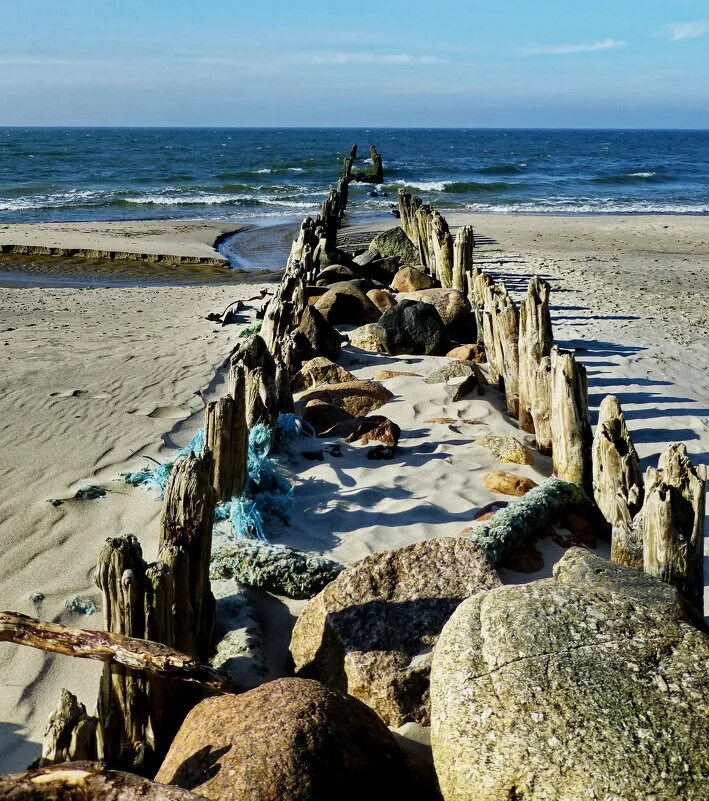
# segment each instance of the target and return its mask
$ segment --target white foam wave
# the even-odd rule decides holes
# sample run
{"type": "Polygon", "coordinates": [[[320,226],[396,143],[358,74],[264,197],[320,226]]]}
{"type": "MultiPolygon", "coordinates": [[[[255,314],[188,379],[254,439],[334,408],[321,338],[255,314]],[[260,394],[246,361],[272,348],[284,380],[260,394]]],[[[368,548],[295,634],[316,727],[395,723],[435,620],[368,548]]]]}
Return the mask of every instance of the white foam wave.
{"type": "Polygon", "coordinates": [[[619,203],[611,201],[597,200],[574,201],[573,199],[561,199],[557,200],[521,202],[513,205],[470,203],[463,206],[466,210],[488,213],[507,214],[559,214],[566,215],[605,214],[622,215],[647,214],[672,214],[705,215],[709,214],[709,205],[693,204],[641,202],[619,203]]]}
{"type": "Polygon", "coordinates": [[[649,178],[654,177],[657,173],[648,171],[649,172],[637,172],[629,174],[629,177],[645,178],[649,178]]]}
{"type": "Polygon", "coordinates": [[[447,184],[445,181],[421,181],[419,182],[404,182],[406,187],[423,191],[433,191],[444,192],[447,184]]]}
{"type": "Polygon", "coordinates": [[[263,168],[255,171],[256,174],[269,174],[273,171],[269,168],[263,168]]]}

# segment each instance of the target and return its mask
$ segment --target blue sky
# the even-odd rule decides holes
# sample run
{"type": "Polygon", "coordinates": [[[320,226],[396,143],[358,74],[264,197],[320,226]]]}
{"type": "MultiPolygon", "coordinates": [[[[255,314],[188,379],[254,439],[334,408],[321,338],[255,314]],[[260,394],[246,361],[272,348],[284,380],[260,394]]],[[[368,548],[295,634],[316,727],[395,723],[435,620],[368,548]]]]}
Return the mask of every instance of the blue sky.
{"type": "Polygon", "coordinates": [[[358,0],[352,4],[328,0],[121,0],[0,0],[0,125],[256,125],[482,127],[709,127],[709,2],[705,0],[555,0],[480,1],[476,0],[358,0]]]}

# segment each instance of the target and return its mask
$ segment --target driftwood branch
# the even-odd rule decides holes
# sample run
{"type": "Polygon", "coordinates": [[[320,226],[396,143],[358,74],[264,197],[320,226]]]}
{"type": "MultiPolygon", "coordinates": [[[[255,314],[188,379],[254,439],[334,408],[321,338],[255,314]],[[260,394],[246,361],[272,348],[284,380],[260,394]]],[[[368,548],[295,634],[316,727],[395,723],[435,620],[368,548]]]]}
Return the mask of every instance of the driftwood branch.
{"type": "Polygon", "coordinates": [[[157,783],[132,774],[106,769],[97,762],[73,762],[31,770],[25,773],[0,776],[0,797],[5,801],[165,801],[197,801],[204,798],[179,787],[157,783]]]}
{"type": "Polygon", "coordinates": [[[92,631],[72,628],[39,620],[14,612],[0,612],[0,642],[9,642],[67,656],[97,660],[105,663],[118,665],[157,676],[196,683],[216,693],[227,693],[240,692],[244,690],[224,673],[178,651],[158,643],[103,631],[92,631]]]}

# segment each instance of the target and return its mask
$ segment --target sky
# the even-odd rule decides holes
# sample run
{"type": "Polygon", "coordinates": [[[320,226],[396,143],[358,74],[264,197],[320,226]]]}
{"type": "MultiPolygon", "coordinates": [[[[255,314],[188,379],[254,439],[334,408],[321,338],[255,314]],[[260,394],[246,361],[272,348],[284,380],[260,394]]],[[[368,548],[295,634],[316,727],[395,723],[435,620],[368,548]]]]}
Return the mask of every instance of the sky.
{"type": "Polygon", "coordinates": [[[275,126],[709,128],[709,0],[497,0],[359,0],[347,3],[331,0],[0,0],[0,125],[275,126]]]}

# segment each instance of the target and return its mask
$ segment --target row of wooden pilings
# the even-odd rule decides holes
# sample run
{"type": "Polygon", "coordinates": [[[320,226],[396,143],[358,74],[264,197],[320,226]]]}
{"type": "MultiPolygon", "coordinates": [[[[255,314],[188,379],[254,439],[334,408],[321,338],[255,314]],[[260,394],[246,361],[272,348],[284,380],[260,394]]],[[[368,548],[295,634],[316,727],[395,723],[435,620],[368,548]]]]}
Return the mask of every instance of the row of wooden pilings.
{"type": "Polygon", "coordinates": [[[530,279],[525,299],[517,306],[503,282],[495,283],[492,277],[473,265],[474,236],[471,226],[462,226],[453,237],[444,216],[417,198],[401,191],[399,198],[401,226],[418,250],[422,266],[443,285],[466,293],[477,320],[477,337],[486,350],[490,381],[504,392],[507,410],[523,431],[534,434],[537,451],[551,456],[554,476],[580,485],[592,496],[612,531],[611,558],[617,563],[635,567],[676,586],[700,612],[703,604],[703,575],[702,564],[706,469],[692,464],[683,444],[673,444],[660,456],[658,468],[649,468],[644,475],[617,397],[609,396],[601,402],[595,436],[590,423],[586,370],[573,354],[554,345],[549,303],[551,286],[537,275],[530,279]]]}
{"type": "MultiPolygon", "coordinates": [[[[323,203],[319,216],[303,220],[280,283],[264,310],[261,330],[237,348],[230,359],[226,394],[205,407],[203,450],[180,459],[174,466],[164,491],[157,560],[147,565],[138,540],[132,536],[108,539],[100,554],[95,578],[102,594],[105,631],[118,636],[119,648],[136,647],[120,637],[140,638],[162,644],[205,664],[214,648],[216,614],[209,576],[215,505],[240,496],[246,487],[249,430],[261,423],[273,432],[280,413],[293,411],[291,380],[301,365],[296,333],[306,306],[307,278],[328,262],[347,203],[347,181],[340,179],[323,203]]],[[[104,664],[95,718],[80,712],[76,698],[64,690],[58,710],[50,718],[43,748],[43,764],[100,757],[108,766],[152,776],[188,711],[205,694],[202,687],[134,669],[114,661],[104,664]]],[[[85,637],[78,647],[93,648],[85,637]]]]}

